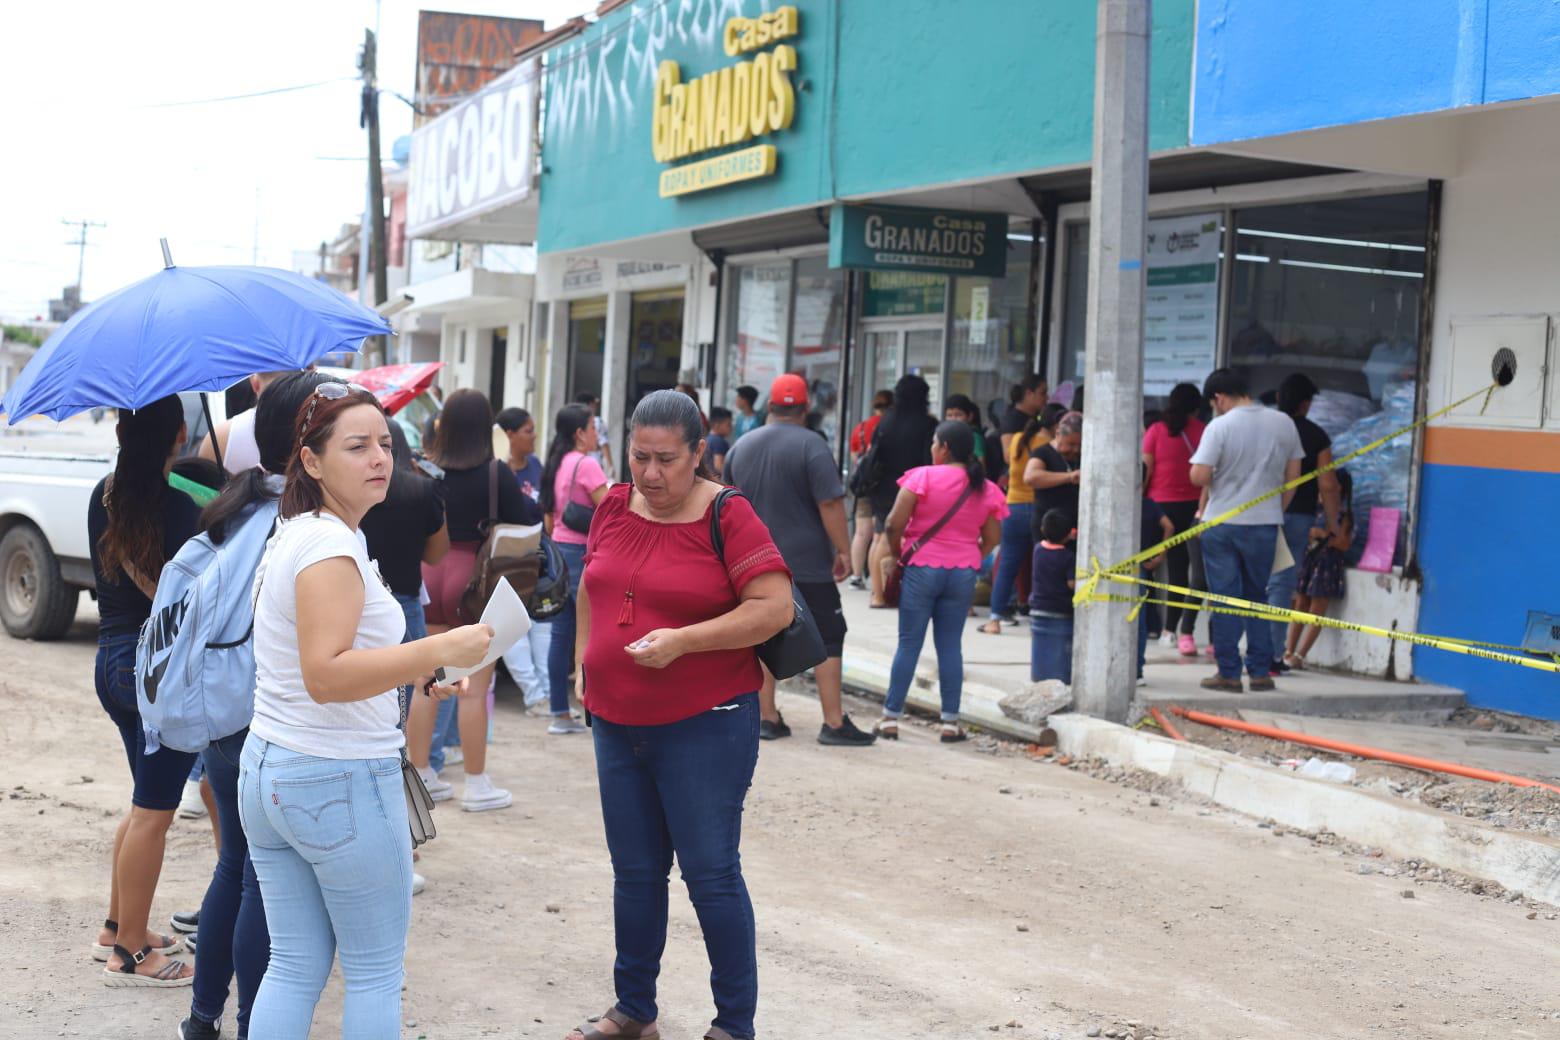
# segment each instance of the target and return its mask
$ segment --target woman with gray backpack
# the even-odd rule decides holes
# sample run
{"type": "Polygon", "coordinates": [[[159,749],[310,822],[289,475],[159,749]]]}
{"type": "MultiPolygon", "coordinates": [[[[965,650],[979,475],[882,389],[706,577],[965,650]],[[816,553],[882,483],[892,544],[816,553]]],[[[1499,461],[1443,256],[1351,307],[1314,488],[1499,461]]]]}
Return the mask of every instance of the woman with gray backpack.
{"type": "Polygon", "coordinates": [[[166,748],[149,755],[137,698],[135,662],[140,633],[152,613],[156,589],[163,567],[195,532],[199,509],[189,496],[168,486],[167,477],[187,435],[179,397],[169,396],[138,410],[120,409],[116,431],[120,449],[113,472],[93,489],[86,519],[100,621],[94,685],[101,705],[119,731],[133,781],[132,806],[115,833],[108,913],[92,949],[95,960],[107,962],[104,980],[110,987],[161,987],[190,986],[194,969],[171,956],[183,948],[183,940],[150,932],[146,927],[164,856],[166,836],[196,756],[166,748]]]}

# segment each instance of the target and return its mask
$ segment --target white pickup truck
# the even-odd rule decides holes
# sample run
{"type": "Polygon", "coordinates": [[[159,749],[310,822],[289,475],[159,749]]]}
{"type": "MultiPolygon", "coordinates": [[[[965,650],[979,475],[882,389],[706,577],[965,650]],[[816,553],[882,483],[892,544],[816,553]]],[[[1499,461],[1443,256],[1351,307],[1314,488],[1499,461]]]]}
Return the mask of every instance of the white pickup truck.
{"type": "MultiPolygon", "coordinates": [[[[81,590],[96,589],[90,561],[86,516],[92,489],[111,470],[117,449],[114,412],[83,413],[60,423],[32,417],[11,428],[0,425],[0,622],[12,637],[43,640],[62,638],[74,620],[81,590]]],[[[197,395],[183,395],[192,446],[205,431],[197,395]]],[[[218,422],[223,417],[221,394],[213,394],[210,401],[218,422]]]]}

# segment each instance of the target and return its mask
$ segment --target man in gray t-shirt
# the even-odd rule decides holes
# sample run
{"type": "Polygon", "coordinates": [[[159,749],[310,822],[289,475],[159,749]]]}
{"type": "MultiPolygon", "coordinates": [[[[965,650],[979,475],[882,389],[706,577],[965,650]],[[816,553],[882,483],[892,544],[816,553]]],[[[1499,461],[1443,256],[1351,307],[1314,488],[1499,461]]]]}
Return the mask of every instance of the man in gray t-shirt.
{"type": "MultiPolygon", "coordinates": [[[[772,386],[766,425],[752,430],[732,445],[726,457],[725,479],[744,493],[763,522],[792,573],[794,584],[816,621],[828,655],[814,670],[825,721],[818,738],[820,743],[839,746],[857,746],[873,743],[874,735],[860,731],[843,712],[841,700],[843,641],[846,629],[837,583],[848,576],[850,543],[840,473],[824,439],[806,427],[807,384],[799,375],[783,374],[772,386]]],[[[760,737],[769,741],[791,733],[776,707],[774,680],[766,673],[760,695],[761,710],[760,737]]]]}
{"type": "MultiPolygon", "coordinates": [[[[1191,462],[1191,482],[1204,488],[1201,518],[1213,519],[1298,477],[1304,453],[1293,421],[1286,414],[1263,407],[1252,400],[1244,377],[1227,368],[1211,372],[1203,393],[1218,414],[1205,431],[1191,462]]],[[[1293,490],[1259,504],[1200,535],[1205,574],[1210,592],[1264,604],[1268,580],[1272,573],[1284,507],[1293,494],[1293,490]]],[[[1245,662],[1252,692],[1272,690],[1272,624],[1214,611],[1209,618],[1218,674],[1202,681],[1203,688],[1242,693],[1240,642],[1243,630],[1246,642],[1245,662]]]]}

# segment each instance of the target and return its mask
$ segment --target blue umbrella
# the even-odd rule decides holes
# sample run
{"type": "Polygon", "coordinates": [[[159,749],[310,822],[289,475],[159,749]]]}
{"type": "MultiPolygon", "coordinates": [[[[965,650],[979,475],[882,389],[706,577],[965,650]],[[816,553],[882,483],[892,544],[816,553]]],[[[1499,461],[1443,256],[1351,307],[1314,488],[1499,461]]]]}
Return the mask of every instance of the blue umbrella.
{"type": "Polygon", "coordinates": [[[0,403],[10,425],[38,413],[58,420],[93,407],[141,408],[178,391],[220,391],[251,373],[305,368],[327,352],[357,349],[363,338],[393,332],[386,319],[324,283],[281,269],[239,266],[177,268],[170,263],[159,273],[115,292],[77,313],[38,350],[0,403]]]}

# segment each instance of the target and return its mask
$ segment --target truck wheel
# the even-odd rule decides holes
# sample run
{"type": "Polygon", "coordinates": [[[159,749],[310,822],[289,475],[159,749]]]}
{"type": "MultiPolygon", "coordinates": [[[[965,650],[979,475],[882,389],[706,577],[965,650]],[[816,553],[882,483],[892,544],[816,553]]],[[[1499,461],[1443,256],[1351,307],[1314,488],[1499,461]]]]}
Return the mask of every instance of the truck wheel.
{"type": "Polygon", "coordinates": [[[80,590],[65,583],[58,562],[43,534],[29,523],[17,523],[0,540],[0,620],[11,637],[40,640],[60,639],[67,631],[75,618],[80,590]]]}

